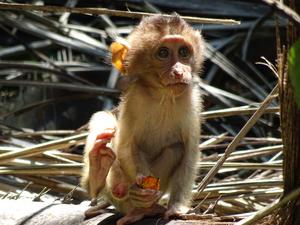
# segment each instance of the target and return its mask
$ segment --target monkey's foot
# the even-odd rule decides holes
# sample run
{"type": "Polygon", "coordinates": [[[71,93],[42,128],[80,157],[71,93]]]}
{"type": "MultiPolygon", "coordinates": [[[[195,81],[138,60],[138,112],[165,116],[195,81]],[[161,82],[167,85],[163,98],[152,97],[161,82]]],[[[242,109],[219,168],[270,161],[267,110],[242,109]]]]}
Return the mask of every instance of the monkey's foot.
{"type": "Polygon", "coordinates": [[[117,221],[117,225],[124,225],[133,223],[142,219],[146,217],[149,217],[158,215],[162,215],[164,214],[166,210],[163,206],[156,204],[155,204],[148,208],[136,208],[132,210],[123,217],[117,221]]]}
{"type": "Polygon", "coordinates": [[[111,205],[109,204],[111,203],[105,202],[103,203],[102,203],[98,205],[93,206],[86,210],[85,213],[85,219],[89,219],[96,216],[100,215],[106,212],[105,209],[106,208],[111,205]]]}
{"type": "Polygon", "coordinates": [[[184,215],[188,212],[189,208],[183,205],[177,204],[173,204],[175,205],[171,205],[167,210],[164,215],[164,218],[167,219],[175,218],[179,218],[183,215],[184,215]]]}
{"type": "Polygon", "coordinates": [[[90,161],[89,175],[90,179],[89,180],[89,184],[91,196],[93,198],[97,197],[97,196],[102,189],[105,185],[106,178],[109,171],[116,157],[115,153],[109,148],[105,145],[110,141],[113,136],[115,131],[113,130],[109,130],[105,132],[98,135],[94,145],[90,152],[89,153],[89,163],[90,161]]]}

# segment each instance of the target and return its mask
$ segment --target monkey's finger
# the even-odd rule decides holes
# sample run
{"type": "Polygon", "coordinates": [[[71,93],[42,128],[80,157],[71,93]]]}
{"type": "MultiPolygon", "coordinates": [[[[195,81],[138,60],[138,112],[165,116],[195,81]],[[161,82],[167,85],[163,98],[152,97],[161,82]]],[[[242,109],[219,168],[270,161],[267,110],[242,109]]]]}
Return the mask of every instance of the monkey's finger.
{"type": "Polygon", "coordinates": [[[93,151],[97,150],[101,148],[105,148],[107,143],[109,142],[106,140],[96,140],[91,151],[93,151]]]}
{"type": "Polygon", "coordinates": [[[116,154],[109,148],[105,147],[104,148],[100,148],[97,154],[99,154],[96,157],[92,158],[90,156],[90,160],[91,168],[94,165],[99,165],[101,168],[107,164],[107,165],[111,165],[116,158],[116,154]]]}
{"type": "Polygon", "coordinates": [[[107,139],[97,139],[94,144],[94,147],[97,146],[95,147],[106,146],[106,143],[107,145],[110,141],[107,139]]]}
{"type": "Polygon", "coordinates": [[[90,160],[89,177],[92,177],[96,179],[91,179],[89,180],[90,188],[90,192],[93,197],[97,196],[101,190],[102,190],[105,185],[106,181],[106,178],[111,167],[116,157],[112,151],[111,150],[101,149],[100,151],[110,152],[110,154],[106,155],[102,155],[94,159],[90,160]]]}
{"type": "Polygon", "coordinates": [[[135,201],[154,201],[162,196],[161,193],[157,192],[159,193],[156,193],[152,195],[141,196],[137,195],[130,195],[130,199],[134,200],[135,201]]]}
{"type": "Polygon", "coordinates": [[[108,142],[107,140],[97,140],[94,144],[94,145],[90,152],[89,151],[89,155],[90,159],[92,157],[96,157],[103,153],[106,153],[107,151],[101,151],[103,150],[107,150],[109,151],[107,152],[112,152],[112,150],[110,148],[106,147],[106,146],[108,142]]]}
{"type": "Polygon", "coordinates": [[[96,198],[100,192],[104,187],[106,178],[109,168],[107,169],[101,169],[98,167],[91,165],[90,164],[89,176],[94,178],[96,179],[90,179],[89,182],[90,193],[91,197],[96,198]]]}
{"type": "Polygon", "coordinates": [[[101,168],[103,163],[108,162],[111,164],[116,159],[116,155],[115,154],[110,148],[106,147],[106,144],[101,143],[97,143],[90,152],[89,155],[90,166],[90,170],[98,170],[100,166],[101,168]]]}
{"type": "Polygon", "coordinates": [[[152,206],[154,204],[158,202],[158,199],[153,199],[149,200],[145,201],[146,200],[141,201],[135,200],[131,200],[132,205],[136,206],[134,207],[143,208],[148,208],[152,206]]]}
{"type": "Polygon", "coordinates": [[[94,145],[89,153],[89,159],[92,160],[96,159],[99,155],[99,150],[107,147],[106,146],[107,143],[103,141],[96,141],[94,145]]]}
{"type": "Polygon", "coordinates": [[[111,148],[105,147],[100,149],[98,154],[99,154],[100,157],[109,157],[113,159],[117,158],[116,157],[116,155],[111,148]]]}
{"type": "Polygon", "coordinates": [[[151,207],[153,203],[151,202],[147,202],[135,201],[131,200],[131,204],[136,207],[141,208],[147,208],[151,207]]]}
{"type": "Polygon", "coordinates": [[[157,196],[156,195],[160,193],[158,192],[137,192],[129,191],[129,194],[131,198],[142,199],[149,198],[153,198],[153,196],[157,196]]]}
{"type": "Polygon", "coordinates": [[[116,127],[111,127],[113,128],[107,128],[105,129],[105,133],[110,133],[114,134],[116,131],[116,127]]]}
{"type": "Polygon", "coordinates": [[[145,176],[141,174],[137,174],[136,179],[136,183],[137,185],[141,185],[142,184],[144,179],[146,176],[145,176]]]}
{"type": "Polygon", "coordinates": [[[96,198],[104,187],[105,185],[105,181],[101,180],[103,181],[97,181],[97,183],[91,182],[90,183],[90,194],[92,198],[96,198]]]}
{"type": "Polygon", "coordinates": [[[119,225],[124,225],[131,224],[142,219],[144,216],[144,214],[136,214],[130,215],[131,214],[127,215],[118,220],[116,224],[119,225]]]}
{"type": "Polygon", "coordinates": [[[142,197],[132,196],[131,201],[134,206],[139,207],[146,208],[150,207],[154,204],[157,203],[160,198],[161,198],[162,194],[160,193],[156,193],[155,195],[151,196],[142,197]]]}
{"type": "Polygon", "coordinates": [[[159,191],[158,190],[150,189],[145,189],[141,188],[136,185],[134,185],[130,187],[129,193],[130,195],[141,196],[148,196],[148,195],[150,196],[155,194],[159,191]]]}
{"type": "Polygon", "coordinates": [[[163,193],[161,191],[157,191],[155,194],[146,196],[132,196],[132,198],[134,198],[138,199],[142,201],[145,201],[154,202],[152,203],[156,202],[162,197],[163,193]]]}
{"type": "Polygon", "coordinates": [[[138,188],[134,189],[130,188],[129,191],[129,195],[132,196],[143,197],[147,196],[151,196],[155,194],[157,192],[154,190],[141,189],[139,190],[138,188]]]}

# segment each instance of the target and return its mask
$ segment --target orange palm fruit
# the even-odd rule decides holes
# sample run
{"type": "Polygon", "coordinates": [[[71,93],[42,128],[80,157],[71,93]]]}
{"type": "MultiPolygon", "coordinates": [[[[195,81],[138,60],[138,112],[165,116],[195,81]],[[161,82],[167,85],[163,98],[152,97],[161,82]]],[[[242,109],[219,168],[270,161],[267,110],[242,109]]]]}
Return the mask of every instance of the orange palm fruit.
{"type": "Polygon", "coordinates": [[[159,190],[160,188],[160,182],[159,178],[156,178],[152,176],[146,176],[142,178],[142,181],[140,185],[139,186],[144,189],[146,189],[159,190]]]}
{"type": "Polygon", "coordinates": [[[128,51],[128,47],[118,42],[113,42],[110,47],[110,50],[112,54],[112,63],[119,72],[123,74],[125,73],[124,61],[127,53],[128,51]]]}

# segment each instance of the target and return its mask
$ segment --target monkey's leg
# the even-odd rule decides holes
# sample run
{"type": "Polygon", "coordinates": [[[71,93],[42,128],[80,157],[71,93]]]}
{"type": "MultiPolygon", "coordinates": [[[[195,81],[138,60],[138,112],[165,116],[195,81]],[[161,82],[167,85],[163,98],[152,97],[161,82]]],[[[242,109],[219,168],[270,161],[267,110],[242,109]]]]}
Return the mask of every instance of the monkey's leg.
{"type": "Polygon", "coordinates": [[[133,223],[144,218],[145,217],[147,217],[159,215],[163,215],[166,210],[163,206],[156,204],[155,204],[148,208],[135,208],[133,209],[123,217],[117,221],[117,225],[124,225],[133,223]]]}
{"type": "Polygon", "coordinates": [[[168,209],[165,214],[165,218],[177,217],[183,215],[187,213],[189,209],[190,201],[192,197],[192,187],[196,176],[197,170],[196,163],[200,156],[198,151],[197,144],[193,144],[185,147],[185,152],[189,153],[184,155],[180,164],[175,171],[172,176],[170,183],[170,197],[168,205],[168,209]]]}
{"type": "Polygon", "coordinates": [[[168,209],[165,214],[165,219],[179,216],[187,213],[189,209],[188,207],[188,202],[190,198],[190,194],[192,190],[192,183],[194,179],[192,174],[196,174],[195,173],[190,165],[193,165],[193,157],[197,158],[197,155],[191,154],[187,156],[184,150],[185,146],[181,143],[176,143],[163,149],[161,154],[158,158],[153,161],[153,173],[157,176],[161,178],[161,187],[163,191],[168,186],[171,192],[170,195],[170,200],[168,205],[168,209]],[[163,170],[160,168],[164,168],[163,170]]]}
{"type": "Polygon", "coordinates": [[[89,191],[92,198],[96,198],[101,190],[104,188],[106,182],[106,178],[111,167],[116,158],[116,157],[115,153],[109,148],[105,146],[110,140],[113,137],[114,131],[106,131],[106,132],[99,134],[96,139],[95,143],[93,147],[89,153],[89,162],[90,166],[89,171],[89,191]]]}
{"type": "Polygon", "coordinates": [[[106,183],[107,186],[106,187],[111,193],[112,197],[118,201],[128,196],[128,192],[130,185],[131,185],[123,171],[121,167],[120,163],[118,159],[116,159],[112,166],[112,167],[109,174],[108,179],[106,183]]]}

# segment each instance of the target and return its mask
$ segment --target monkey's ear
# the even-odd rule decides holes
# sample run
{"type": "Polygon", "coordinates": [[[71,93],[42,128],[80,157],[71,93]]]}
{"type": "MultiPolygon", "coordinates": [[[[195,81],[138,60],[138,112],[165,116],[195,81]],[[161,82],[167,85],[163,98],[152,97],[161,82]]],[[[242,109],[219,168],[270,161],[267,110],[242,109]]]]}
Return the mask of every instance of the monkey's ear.
{"type": "Polygon", "coordinates": [[[126,45],[119,42],[113,42],[110,47],[110,49],[112,56],[112,63],[114,66],[120,73],[125,74],[125,68],[124,63],[126,55],[129,49],[130,48],[126,45]]]}

